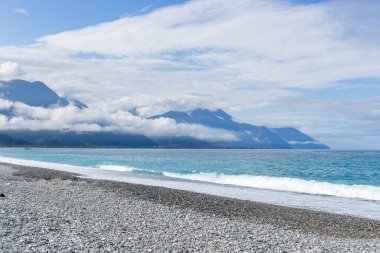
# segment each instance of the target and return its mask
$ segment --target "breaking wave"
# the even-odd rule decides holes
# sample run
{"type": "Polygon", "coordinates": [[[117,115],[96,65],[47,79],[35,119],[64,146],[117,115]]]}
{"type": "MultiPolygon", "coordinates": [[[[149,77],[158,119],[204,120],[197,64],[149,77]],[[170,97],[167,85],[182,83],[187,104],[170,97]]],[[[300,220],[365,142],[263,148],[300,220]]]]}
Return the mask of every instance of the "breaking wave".
{"type": "Polygon", "coordinates": [[[337,184],[326,182],[304,180],[295,178],[262,176],[242,175],[230,175],[215,173],[205,173],[183,174],[167,172],[163,172],[164,176],[181,179],[193,180],[221,184],[265,189],[310,194],[325,195],[348,198],[356,198],[370,200],[380,201],[380,187],[365,185],[355,185],[337,184]]]}
{"type": "MultiPolygon", "coordinates": [[[[161,172],[153,170],[143,169],[130,166],[112,165],[98,165],[97,168],[101,170],[120,172],[138,172],[154,174],[161,174],[166,177],[220,184],[254,188],[299,193],[304,194],[323,195],[332,196],[355,199],[359,199],[375,201],[380,201],[380,187],[369,185],[351,185],[300,179],[296,178],[282,177],[257,176],[251,175],[229,175],[221,173],[207,173],[203,172],[199,173],[184,174],[168,172],[161,172]]],[[[90,167],[77,166],[65,164],[19,159],[0,156],[0,162],[36,167],[53,169],[58,170],[62,170],[74,173],[79,173],[85,176],[93,177],[94,175],[90,167]]]]}
{"type": "Polygon", "coordinates": [[[131,172],[139,170],[140,169],[131,166],[127,166],[113,165],[99,165],[98,168],[104,170],[114,171],[125,172],[131,172]]]}

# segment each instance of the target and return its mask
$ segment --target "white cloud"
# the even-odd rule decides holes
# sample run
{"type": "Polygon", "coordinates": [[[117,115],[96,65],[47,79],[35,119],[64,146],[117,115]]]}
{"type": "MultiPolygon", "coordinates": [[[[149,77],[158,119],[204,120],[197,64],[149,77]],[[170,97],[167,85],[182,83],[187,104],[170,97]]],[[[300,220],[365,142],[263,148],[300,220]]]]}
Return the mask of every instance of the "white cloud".
{"type": "MultiPolygon", "coordinates": [[[[0,47],[0,62],[19,62],[26,72],[25,79],[44,81],[61,94],[77,98],[93,107],[99,106],[99,101],[114,106],[114,112],[124,107],[137,106],[140,114],[146,116],[178,108],[185,110],[197,106],[220,107],[230,111],[245,111],[244,121],[260,124],[268,123],[299,126],[325,139],[337,139],[334,132],[348,125],[353,127],[378,123],[373,117],[379,114],[368,106],[363,109],[373,112],[364,119],[359,117],[360,113],[355,110],[352,117],[347,117],[346,103],[319,98],[318,107],[309,108],[315,100],[301,101],[302,91],[348,85],[343,80],[362,78],[380,78],[380,34],[378,30],[380,23],[380,2],[367,0],[360,1],[348,0],[325,1],[314,4],[297,5],[289,1],[267,0],[196,0],[182,4],[159,9],[140,15],[125,17],[109,22],[39,38],[35,45],[0,47]],[[269,112],[265,115],[257,116],[263,111],[269,112]]],[[[379,135],[377,130],[363,128],[361,133],[379,135]]],[[[345,136],[343,130],[339,130],[341,137],[345,136]]],[[[353,103],[358,102],[353,96],[353,103]]]]}
{"type": "Polygon", "coordinates": [[[2,62],[4,63],[0,63],[0,80],[7,80],[17,78],[25,74],[25,73],[19,64],[15,62],[2,62]]]}
{"type": "Polygon", "coordinates": [[[232,133],[224,130],[214,129],[199,125],[193,124],[177,124],[174,120],[165,118],[155,119],[148,119],[135,116],[125,110],[112,108],[102,104],[100,106],[81,110],[72,105],[58,108],[53,108],[33,107],[17,102],[11,102],[0,98],[0,109],[4,110],[12,108],[13,115],[10,118],[0,115],[0,129],[5,130],[18,130],[22,129],[35,130],[61,130],[82,131],[97,132],[102,131],[111,132],[120,132],[132,134],[142,134],[149,137],[168,136],[187,136],[202,140],[227,140],[234,141],[239,139],[232,133]]]}
{"type": "Polygon", "coordinates": [[[366,5],[370,5],[372,9],[380,9],[380,3],[365,1],[359,5],[352,1],[346,1],[342,7],[339,3],[328,3],[316,5],[294,5],[283,1],[239,0],[234,2],[219,0],[203,0],[161,9],[145,15],[129,17],[73,31],[69,31],[40,38],[38,41],[51,47],[57,47],[74,52],[94,52],[107,55],[135,57],[149,56],[157,59],[178,57],[176,52],[185,52],[180,60],[192,62],[192,66],[205,67],[212,73],[219,70],[228,76],[233,75],[236,81],[230,80],[229,85],[239,82],[250,84],[257,81],[285,87],[316,87],[329,84],[338,80],[371,75],[378,76],[380,49],[367,46],[369,40],[378,39],[376,21],[369,25],[357,17],[367,9],[366,5]],[[341,15],[342,9],[345,15],[341,15]]]}
{"type": "MultiPolygon", "coordinates": [[[[343,5],[335,2],[300,6],[281,1],[239,0],[233,3],[220,0],[202,0],[160,9],[144,15],[121,18],[115,21],[92,26],[78,30],[65,32],[40,38],[36,45],[25,47],[0,47],[0,60],[20,62],[29,74],[26,78],[45,81],[61,92],[77,96],[90,103],[100,97],[119,98],[125,96],[144,96],[147,101],[153,99],[180,98],[193,94],[207,96],[214,101],[224,101],[227,93],[229,102],[234,107],[245,108],[250,105],[256,106],[256,99],[250,89],[263,90],[282,90],[294,87],[305,88],[314,88],[336,85],[337,81],[367,76],[378,77],[380,50],[377,46],[378,37],[376,25],[379,20],[374,12],[370,19],[366,15],[368,9],[379,9],[380,5],[371,1],[365,1],[360,5],[352,1],[346,1],[343,5]],[[80,57],[82,53],[95,54],[95,58],[80,57]],[[99,57],[96,54],[113,56],[99,57]],[[371,24],[367,19],[374,20],[371,24]],[[248,88],[246,93],[241,91],[248,88]],[[242,95],[248,99],[241,99],[242,95]]],[[[273,100],[277,97],[272,94],[267,99],[273,100]]],[[[259,99],[264,100],[262,94],[259,99]]]]}
{"type": "Polygon", "coordinates": [[[29,15],[29,13],[27,9],[23,8],[15,8],[13,11],[16,13],[24,15],[29,15]]]}

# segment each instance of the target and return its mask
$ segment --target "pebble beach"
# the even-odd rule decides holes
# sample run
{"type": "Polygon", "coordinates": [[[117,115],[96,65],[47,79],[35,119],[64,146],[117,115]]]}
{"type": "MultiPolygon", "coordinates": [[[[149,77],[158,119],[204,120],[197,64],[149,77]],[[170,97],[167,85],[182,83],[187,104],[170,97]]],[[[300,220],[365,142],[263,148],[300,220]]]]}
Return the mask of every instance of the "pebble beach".
{"type": "Polygon", "coordinates": [[[272,205],[157,187],[100,180],[84,179],[75,174],[60,171],[6,164],[0,164],[0,252],[380,252],[380,221],[272,205]]]}

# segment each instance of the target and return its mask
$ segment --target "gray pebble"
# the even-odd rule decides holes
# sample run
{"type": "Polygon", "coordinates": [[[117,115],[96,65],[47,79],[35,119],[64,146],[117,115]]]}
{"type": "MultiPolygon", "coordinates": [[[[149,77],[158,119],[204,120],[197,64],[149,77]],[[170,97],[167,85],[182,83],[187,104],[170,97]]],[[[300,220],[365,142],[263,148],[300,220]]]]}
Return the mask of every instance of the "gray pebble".
{"type": "Polygon", "coordinates": [[[293,215],[289,214],[272,218],[277,211],[292,213],[291,209],[284,209],[257,204],[259,208],[248,202],[235,202],[227,199],[163,189],[159,188],[128,185],[121,186],[113,183],[90,180],[73,179],[74,176],[67,173],[60,174],[46,170],[29,169],[27,177],[12,169],[7,165],[0,165],[0,191],[7,195],[12,194],[12,198],[5,198],[0,203],[0,252],[380,252],[380,242],[377,222],[337,216],[331,216],[311,212],[294,210],[293,215]],[[301,224],[291,219],[304,219],[304,214],[309,218],[321,219],[320,223],[313,222],[301,224]],[[327,221],[331,222],[331,228],[327,229],[320,228],[327,221]],[[344,232],[340,222],[346,226],[352,232],[344,232]],[[362,230],[357,229],[358,236],[354,236],[355,227],[362,230]],[[262,214],[266,210],[271,216],[262,214]],[[240,211],[241,207],[246,214],[240,211]]]}

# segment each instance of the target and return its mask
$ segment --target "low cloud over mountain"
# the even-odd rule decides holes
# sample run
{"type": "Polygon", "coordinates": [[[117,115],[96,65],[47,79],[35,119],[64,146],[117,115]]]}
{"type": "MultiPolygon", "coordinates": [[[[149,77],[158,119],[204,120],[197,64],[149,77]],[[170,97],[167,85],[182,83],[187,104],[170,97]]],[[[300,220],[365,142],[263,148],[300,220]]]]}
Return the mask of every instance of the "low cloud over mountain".
{"type": "Polygon", "coordinates": [[[291,133],[281,130],[238,123],[233,120],[231,116],[220,109],[202,109],[198,108],[181,111],[171,111],[151,117],[142,117],[140,112],[147,114],[147,107],[136,107],[136,105],[123,103],[99,104],[93,107],[88,107],[80,101],[61,97],[42,82],[30,82],[22,80],[0,81],[0,126],[3,137],[3,145],[71,146],[143,146],[156,147],[161,146],[170,147],[259,148],[328,148],[311,138],[291,128],[291,133]]]}

